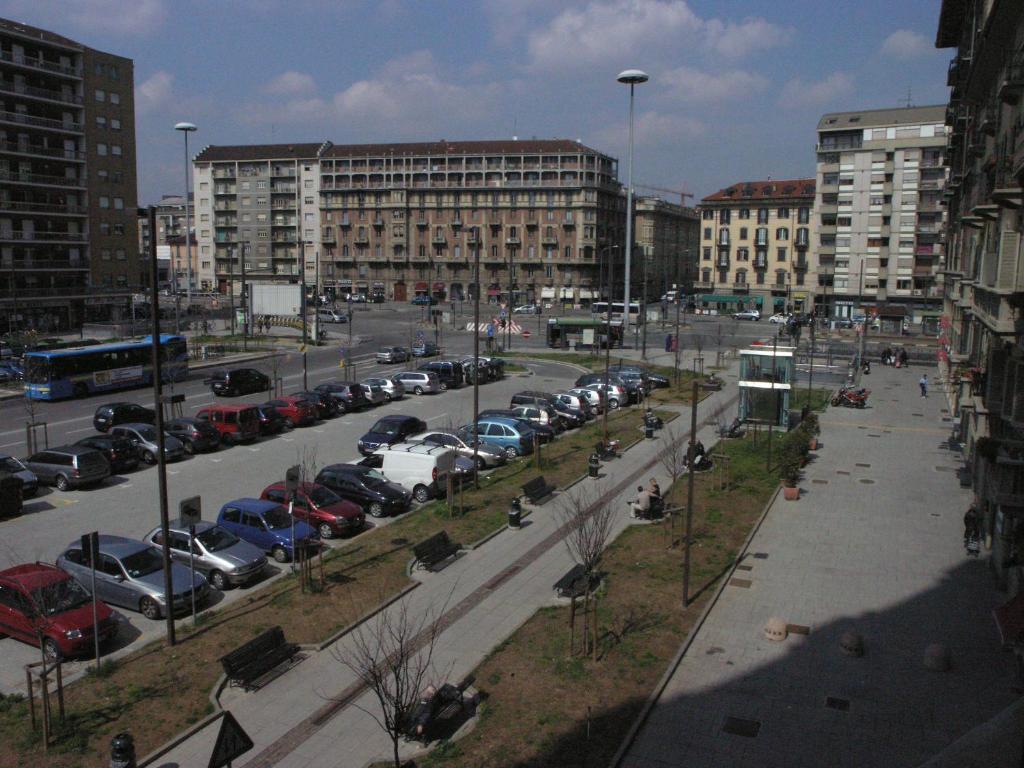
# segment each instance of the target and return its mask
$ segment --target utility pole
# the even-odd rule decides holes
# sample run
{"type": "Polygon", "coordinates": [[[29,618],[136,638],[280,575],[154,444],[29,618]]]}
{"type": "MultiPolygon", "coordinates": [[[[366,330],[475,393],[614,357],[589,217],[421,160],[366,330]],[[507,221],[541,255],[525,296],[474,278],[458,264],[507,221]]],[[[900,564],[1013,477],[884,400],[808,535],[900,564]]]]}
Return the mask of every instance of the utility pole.
{"type": "Polygon", "coordinates": [[[304,254],[305,242],[300,241],[298,244],[298,251],[300,263],[301,287],[300,304],[302,336],[301,342],[302,348],[303,390],[308,390],[307,361],[307,352],[306,347],[308,342],[307,323],[307,302],[306,293],[307,289],[305,275],[305,259],[304,254]]]}
{"type": "Polygon", "coordinates": [[[690,604],[689,586],[690,578],[692,518],[694,499],[694,480],[695,470],[694,463],[696,452],[697,410],[699,395],[699,382],[695,378],[692,383],[691,426],[688,454],[689,473],[688,478],[687,499],[685,531],[684,574],[683,599],[683,605],[686,609],[690,604]]]}
{"type": "Polygon", "coordinates": [[[604,395],[605,399],[602,416],[603,424],[603,438],[606,446],[608,442],[608,425],[607,421],[609,408],[609,397],[608,390],[610,375],[611,322],[611,295],[612,291],[611,282],[612,274],[611,251],[619,246],[605,246],[604,251],[607,264],[607,278],[608,294],[605,298],[606,308],[606,323],[605,346],[606,347],[604,381],[604,395]]]}
{"type": "Polygon", "coordinates": [[[479,488],[478,447],[479,440],[477,435],[479,416],[479,381],[481,370],[479,354],[480,316],[480,250],[479,227],[474,227],[472,231],[474,243],[474,367],[475,365],[473,388],[473,409],[474,417],[472,434],[473,438],[474,487],[479,488]]]}
{"type": "Polygon", "coordinates": [[[242,283],[241,298],[241,303],[243,318],[242,332],[243,336],[243,350],[247,350],[247,341],[249,329],[249,322],[248,297],[246,278],[246,270],[245,268],[248,243],[243,243],[241,250],[241,279],[242,283]]]}
{"type": "Polygon", "coordinates": [[[674,361],[675,371],[675,386],[678,387],[680,382],[680,318],[680,307],[682,298],[679,293],[678,283],[677,282],[676,297],[676,306],[675,329],[674,341],[675,351],[674,361]]]}
{"type": "Polygon", "coordinates": [[[505,347],[506,351],[511,350],[511,327],[513,315],[513,268],[514,246],[507,246],[509,256],[508,293],[507,309],[506,328],[506,343],[505,347]]]}
{"type": "Polygon", "coordinates": [[[773,351],[771,381],[771,389],[774,412],[772,420],[769,424],[767,451],[767,463],[766,470],[770,472],[772,463],[772,440],[774,429],[774,422],[778,415],[778,410],[777,393],[775,387],[775,383],[777,371],[777,344],[778,334],[773,334],[773,351]]]}
{"type": "Polygon", "coordinates": [[[152,322],[152,348],[153,390],[157,447],[158,494],[162,535],[162,558],[163,562],[166,629],[167,642],[169,646],[175,645],[175,630],[173,614],[173,596],[171,562],[169,547],[170,540],[166,464],[164,448],[164,425],[162,387],[162,350],[160,344],[158,273],[156,254],[156,208],[150,205],[148,212],[150,232],[150,251],[152,322]]]}
{"type": "Polygon", "coordinates": [[[646,360],[647,334],[647,289],[648,291],[647,277],[648,259],[650,254],[646,245],[642,257],[642,295],[640,303],[640,314],[637,321],[642,323],[642,359],[646,360]]]}
{"type": "Polygon", "coordinates": [[[815,343],[815,323],[812,317],[810,332],[809,377],[808,378],[807,399],[808,407],[810,407],[811,401],[812,384],[813,378],[814,357],[815,343]]]}
{"type": "Polygon", "coordinates": [[[233,265],[237,248],[232,248],[228,250],[229,260],[229,290],[230,316],[230,322],[231,334],[233,337],[236,333],[236,322],[234,300],[233,265]]]}

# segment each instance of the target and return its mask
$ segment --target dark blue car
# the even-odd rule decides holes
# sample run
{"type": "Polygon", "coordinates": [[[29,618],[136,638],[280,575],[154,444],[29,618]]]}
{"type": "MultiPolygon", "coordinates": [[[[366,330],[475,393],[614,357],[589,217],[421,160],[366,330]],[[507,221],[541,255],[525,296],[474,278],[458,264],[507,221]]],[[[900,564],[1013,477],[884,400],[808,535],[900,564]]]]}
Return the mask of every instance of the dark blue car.
{"type": "Polygon", "coordinates": [[[294,559],[295,550],[304,548],[307,554],[315,552],[318,547],[316,531],[306,523],[289,516],[287,508],[274,502],[251,498],[242,498],[226,503],[220,511],[217,523],[245,541],[272,555],[277,562],[286,562],[294,559]]]}

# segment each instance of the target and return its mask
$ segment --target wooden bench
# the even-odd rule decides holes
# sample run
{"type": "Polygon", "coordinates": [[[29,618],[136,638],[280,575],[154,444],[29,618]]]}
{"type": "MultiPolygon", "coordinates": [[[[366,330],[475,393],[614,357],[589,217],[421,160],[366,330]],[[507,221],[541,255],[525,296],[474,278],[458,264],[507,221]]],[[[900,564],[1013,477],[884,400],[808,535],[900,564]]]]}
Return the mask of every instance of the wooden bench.
{"type": "Polygon", "coordinates": [[[587,582],[584,569],[582,565],[577,564],[555,583],[553,587],[557,596],[563,598],[580,597],[586,592],[587,582]]]}
{"type": "Polygon", "coordinates": [[[230,684],[242,686],[246,691],[254,690],[259,687],[260,679],[283,663],[293,658],[299,651],[298,645],[286,642],[282,628],[278,626],[267,630],[249,642],[220,658],[222,666],[230,684]]]}
{"type": "Polygon", "coordinates": [[[552,495],[557,488],[549,484],[542,474],[522,486],[523,495],[532,503],[536,504],[552,495]]]}
{"type": "Polygon", "coordinates": [[[445,531],[440,531],[416,545],[413,548],[415,564],[428,569],[432,569],[437,565],[454,556],[458,553],[460,546],[451,540],[445,531]]]}
{"type": "Polygon", "coordinates": [[[411,714],[404,729],[406,739],[427,744],[437,735],[441,721],[449,720],[457,714],[465,710],[465,692],[475,681],[475,676],[469,675],[456,685],[446,683],[430,695],[425,695],[419,702],[411,714]]]}

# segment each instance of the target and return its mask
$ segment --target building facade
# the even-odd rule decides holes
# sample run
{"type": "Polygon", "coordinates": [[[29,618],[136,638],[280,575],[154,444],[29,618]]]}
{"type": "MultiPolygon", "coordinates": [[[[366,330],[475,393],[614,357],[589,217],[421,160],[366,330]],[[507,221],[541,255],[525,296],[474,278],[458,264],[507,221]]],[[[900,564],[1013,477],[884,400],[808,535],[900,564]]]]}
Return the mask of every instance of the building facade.
{"type": "Polygon", "coordinates": [[[764,313],[809,311],[813,304],[814,284],[811,251],[815,179],[744,181],[702,198],[700,206],[700,255],[694,287],[694,305],[701,311],[731,312],[741,309],[757,309],[764,313]]]}
{"type": "Polygon", "coordinates": [[[129,315],[131,291],[143,285],[146,275],[137,245],[133,61],[102,52],[47,31],[0,19],[0,182],[0,329],[65,330],[88,320],[120,319],[129,315]]]}
{"type": "Polygon", "coordinates": [[[941,366],[950,385],[952,412],[958,417],[974,491],[992,553],[991,565],[1004,584],[1018,592],[1024,576],[1020,563],[1024,561],[1024,255],[1021,244],[1024,203],[1024,19],[1017,4],[1002,2],[976,4],[943,0],[935,45],[956,50],[947,71],[951,99],[944,118],[949,128],[950,181],[945,193],[948,209],[941,366]]]}
{"type": "Polygon", "coordinates": [[[676,285],[687,293],[692,293],[692,284],[696,281],[700,236],[699,216],[696,209],[668,202],[657,197],[634,197],[635,213],[635,224],[634,228],[636,245],[644,260],[641,266],[641,273],[632,277],[631,284],[642,292],[644,281],[643,269],[646,269],[647,301],[656,301],[676,285]]]}
{"type": "Polygon", "coordinates": [[[881,315],[898,315],[936,332],[941,311],[941,295],[938,279],[943,254],[941,238],[944,216],[942,198],[945,180],[945,106],[928,106],[825,114],[818,123],[815,215],[818,239],[816,243],[818,278],[824,311],[832,318],[848,318],[862,312],[881,315]]]}
{"type": "Polygon", "coordinates": [[[481,263],[481,298],[518,303],[547,300],[586,305],[596,296],[600,280],[599,265],[605,256],[621,264],[621,248],[608,248],[623,241],[625,206],[617,179],[617,161],[576,142],[560,140],[413,143],[409,144],[353,145],[318,144],[205,148],[195,159],[196,229],[201,261],[207,253],[214,257],[218,290],[225,291],[240,277],[243,253],[247,278],[297,280],[301,253],[308,284],[316,282],[327,295],[354,293],[404,302],[425,293],[441,300],[469,300],[475,291],[471,264],[478,249],[481,263]]]}

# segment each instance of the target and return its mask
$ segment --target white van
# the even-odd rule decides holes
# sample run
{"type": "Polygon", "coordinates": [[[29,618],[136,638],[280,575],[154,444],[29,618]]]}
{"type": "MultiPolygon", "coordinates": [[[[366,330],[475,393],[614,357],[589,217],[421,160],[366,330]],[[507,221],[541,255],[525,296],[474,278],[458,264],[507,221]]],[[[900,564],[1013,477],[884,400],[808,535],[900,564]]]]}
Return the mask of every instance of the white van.
{"type": "Polygon", "coordinates": [[[414,443],[404,442],[378,448],[374,453],[382,459],[380,470],[389,481],[403,486],[411,490],[416,501],[423,503],[432,498],[443,494],[446,486],[447,475],[453,471],[455,466],[456,452],[444,446],[424,443],[414,443]]]}

